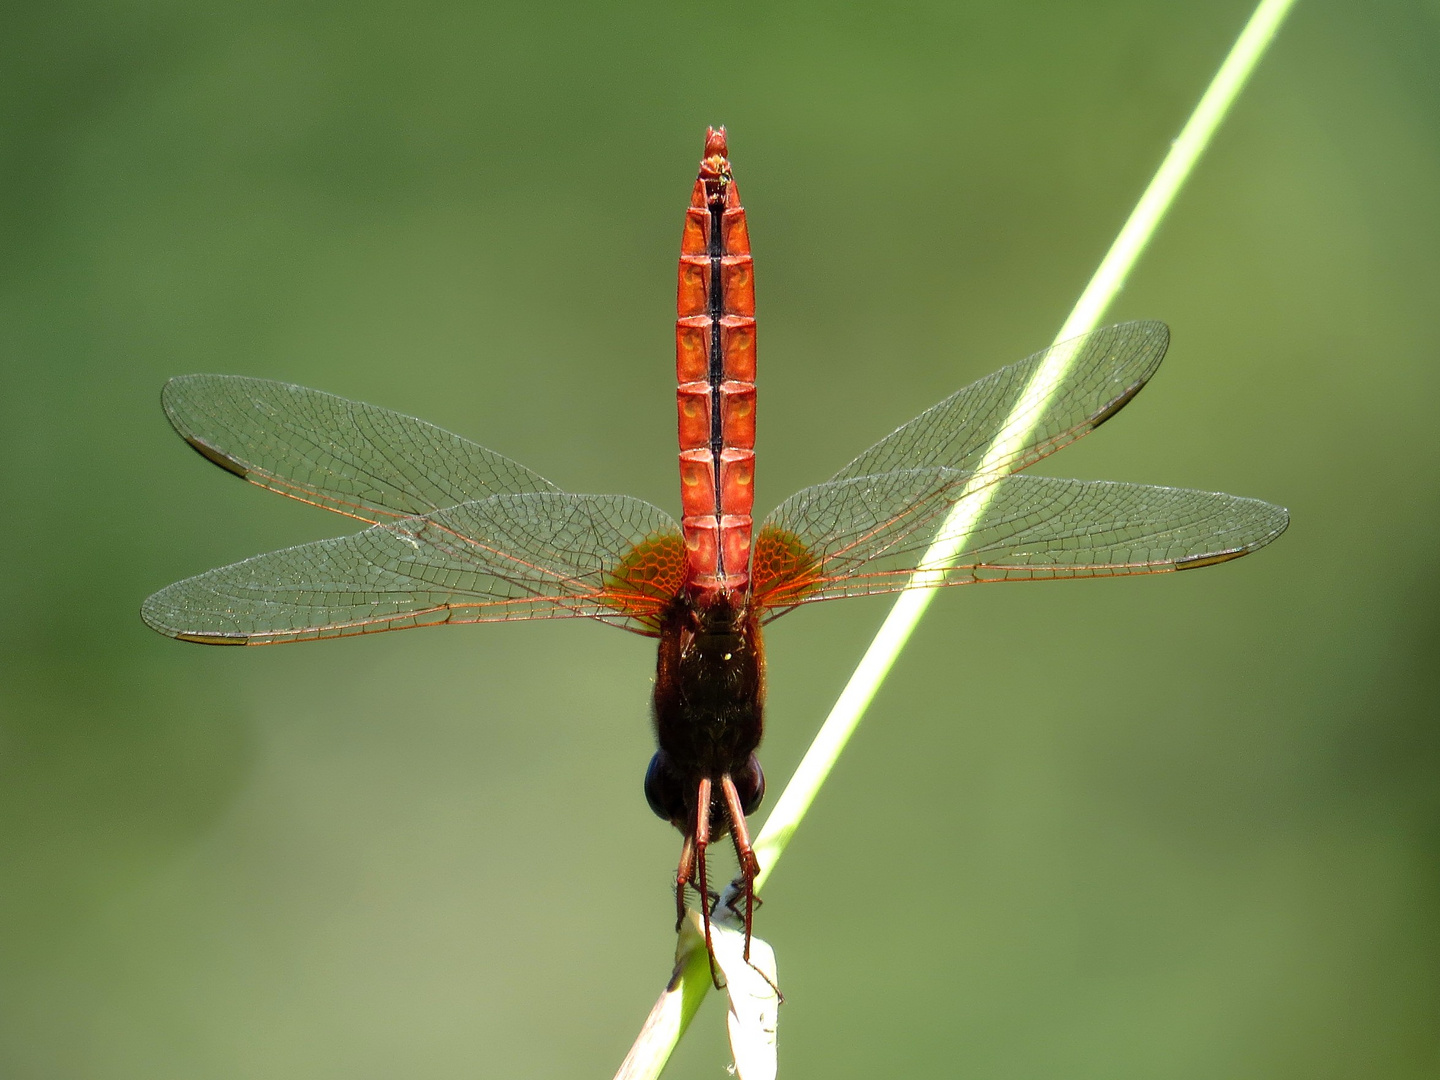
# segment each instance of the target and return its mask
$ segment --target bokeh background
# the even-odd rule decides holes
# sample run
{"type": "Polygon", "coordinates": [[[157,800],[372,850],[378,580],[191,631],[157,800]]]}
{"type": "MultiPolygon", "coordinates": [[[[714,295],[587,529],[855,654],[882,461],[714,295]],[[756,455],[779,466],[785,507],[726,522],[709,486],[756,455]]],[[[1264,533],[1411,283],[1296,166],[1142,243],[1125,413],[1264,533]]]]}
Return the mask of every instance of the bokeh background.
{"type": "MultiPolygon", "coordinates": [[[[241,484],[184,448],[157,407],[165,377],[207,370],[283,378],[424,417],[519,459],[572,491],[627,491],[674,510],[673,264],[705,124],[726,122],[757,250],[761,335],[760,506],[825,477],[871,441],[960,385],[1048,343],[1246,17],[1249,2],[502,5],[48,0],[3,7],[0,475],[7,514],[0,627],[0,1075],[18,1080],[609,1076],[669,973],[675,836],[643,804],[651,643],[584,622],[429,630],[271,649],[208,649],[161,639],[138,620],[141,599],[173,580],[262,551],[348,531],[348,522],[241,484]]],[[[785,992],[780,1063],[788,1076],[1426,1078],[1440,1071],[1440,430],[1440,3],[1302,1],[1111,315],[1169,320],[1175,344],[1158,377],[1125,414],[1039,471],[1227,490],[1288,505],[1293,527],[1264,553],[1211,571],[1146,579],[954,590],[936,604],[769,886],[759,930],[778,949],[785,992]]],[[[860,600],[800,611],[773,627],[767,768],[778,791],[885,612],[886,600],[860,600]]],[[[671,1066],[675,1077],[724,1076],[723,1008],[712,998],[671,1066]]]]}

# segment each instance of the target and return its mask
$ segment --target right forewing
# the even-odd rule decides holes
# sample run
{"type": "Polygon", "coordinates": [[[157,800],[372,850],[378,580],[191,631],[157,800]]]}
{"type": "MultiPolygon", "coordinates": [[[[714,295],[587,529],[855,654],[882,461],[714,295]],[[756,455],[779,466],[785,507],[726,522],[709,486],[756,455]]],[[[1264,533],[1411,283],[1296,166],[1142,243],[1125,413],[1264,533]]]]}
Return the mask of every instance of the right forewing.
{"type": "Polygon", "coordinates": [[[836,481],[934,466],[971,473],[986,459],[987,474],[997,476],[1021,470],[1096,428],[1129,402],[1157,369],[1169,344],[1168,328],[1158,321],[1113,324],[1055,345],[966,386],[897,429],[858,456],[830,479],[836,481]],[[1052,392],[1035,395],[1032,383],[1052,373],[1058,384],[1052,392]],[[1013,445],[997,438],[1006,430],[1026,432],[1013,445]]]}

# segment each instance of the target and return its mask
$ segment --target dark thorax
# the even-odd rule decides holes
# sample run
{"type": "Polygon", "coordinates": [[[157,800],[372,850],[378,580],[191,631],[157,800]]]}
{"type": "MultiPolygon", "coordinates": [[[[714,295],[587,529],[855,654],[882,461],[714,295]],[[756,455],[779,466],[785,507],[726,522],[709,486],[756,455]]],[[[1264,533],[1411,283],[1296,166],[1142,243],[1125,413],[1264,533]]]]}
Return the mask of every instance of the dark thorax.
{"type": "Polygon", "coordinates": [[[659,749],[647,775],[646,791],[655,812],[684,830],[693,810],[696,782],[706,778],[719,782],[723,776],[732,776],[749,813],[758,804],[764,783],[753,755],[763,735],[764,666],[758,621],[748,604],[736,604],[727,594],[719,594],[702,608],[685,600],[675,603],[662,625],[653,702],[653,716],[659,749]]]}

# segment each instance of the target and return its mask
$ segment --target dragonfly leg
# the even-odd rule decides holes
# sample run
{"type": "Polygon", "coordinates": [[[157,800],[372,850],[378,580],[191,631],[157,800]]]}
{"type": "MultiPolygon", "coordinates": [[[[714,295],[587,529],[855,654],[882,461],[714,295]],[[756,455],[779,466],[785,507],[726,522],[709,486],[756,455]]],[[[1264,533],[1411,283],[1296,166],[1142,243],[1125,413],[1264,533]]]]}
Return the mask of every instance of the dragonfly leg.
{"type": "Polygon", "coordinates": [[[698,781],[696,820],[694,835],[695,863],[695,884],[700,895],[705,942],[713,983],[717,989],[722,986],[716,966],[711,933],[711,909],[707,878],[706,851],[710,836],[710,820],[712,793],[712,782],[708,777],[698,781]]]}
{"type": "Polygon", "coordinates": [[[720,780],[731,824],[731,831],[745,893],[745,910],[744,917],[745,935],[744,958],[749,963],[754,907],[754,881],[759,871],[758,862],[752,847],[742,803],[731,775],[727,774],[720,780]]]}
{"type": "MultiPolygon", "coordinates": [[[[726,902],[726,907],[732,916],[743,921],[744,917],[744,912],[741,906],[738,906],[745,897],[742,877],[738,877],[732,882],[732,886],[740,887],[740,894],[731,893],[726,902]]],[[[757,892],[752,895],[753,911],[759,911],[764,905],[764,900],[757,892]]]]}
{"type": "Polygon", "coordinates": [[[743,958],[765,981],[775,993],[779,1004],[784,1004],[784,995],[768,974],[751,962],[750,953],[754,909],[761,902],[755,894],[754,883],[759,871],[758,860],[754,853],[741,800],[732,778],[728,774],[722,778],[722,786],[731,823],[731,831],[744,888],[745,904],[744,918],[745,936],[743,958]]]}
{"type": "Polygon", "coordinates": [[[676,874],[676,906],[677,914],[676,931],[678,934],[684,920],[686,905],[686,889],[694,873],[695,846],[693,833],[687,833],[684,839],[679,863],[676,874]]]}

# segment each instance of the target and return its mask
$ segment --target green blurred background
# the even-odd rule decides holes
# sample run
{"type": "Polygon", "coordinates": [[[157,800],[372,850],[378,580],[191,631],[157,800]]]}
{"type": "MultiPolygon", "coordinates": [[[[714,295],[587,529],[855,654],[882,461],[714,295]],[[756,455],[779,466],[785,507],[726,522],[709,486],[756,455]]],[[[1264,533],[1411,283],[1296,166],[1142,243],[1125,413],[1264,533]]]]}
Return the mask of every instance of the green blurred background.
{"type": "MultiPolygon", "coordinates": [[[[183,447],[157,407],[165,377],[207,370],[283,378],[424,417],[519,459],[570,490],[628,492],[675,510],[672,319],[679,227],[707,123],[726,123],[757,251],[761,325],[760,506],[768,508],[953,389],[1048,343],[1251,9],[1248,2],[542,6],[56,0],[4,6],[0,475],[9,512],[0,609],[0,1076],[25,1080],[609,1076],[669,972],[675,835],[643,803],[651,643],[583,622],[431,630],[273,649],[211,650],[161,639],[138,620],[143,596],[173,580],[258,552],[348,531],[347,522],[238,483],[183,447]]],[[[937,602],[768,889],[759,930],[777,948],[785,990],[780,1061],[786,1075],[1173,1078],[1422,1077],[1440,1072],[1440,568],[1440,3],[1302,1],[1111,316],[1170,321],[1175,345],[1153,385],[1118,420],[1039,471],[1227,490],[1288,505],[1291,531],[1263,554],[1201,574],[951,592],[937,602]]],[[[778,792],[888,606],[866,599],[798,612],[772,630],[767,770],[778,792]]],[[[672,1066],[673,1076],[719,1076],[727,1059],[719,999],[707,1003],[672,1066]]]]}

